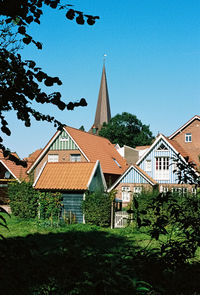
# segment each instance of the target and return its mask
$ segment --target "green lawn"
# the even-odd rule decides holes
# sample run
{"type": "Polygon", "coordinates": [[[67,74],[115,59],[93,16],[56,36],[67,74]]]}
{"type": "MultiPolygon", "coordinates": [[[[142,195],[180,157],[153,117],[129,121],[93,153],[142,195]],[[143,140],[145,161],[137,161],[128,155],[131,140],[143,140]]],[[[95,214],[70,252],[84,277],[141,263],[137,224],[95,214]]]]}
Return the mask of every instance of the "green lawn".
{"type": "Polygon", "coordinates": [[[155,242],[151,247],[152,255],[144,255],[142,250],[149,244],[149,235],[137,231],[133,227],[122,229],[104,229],[99,227],[80,224],[56,227],[52,227],[48,226],[48,222],[40,222],[32,220],[27,221],[18,219],[13,216],[10,218],[6,217],[9,230],[1,227],[1,234],[7,239],[0,241],[0,257],[1,261],[0,274],[0,294],[26,294],[41,295],[104,294],[175,294],[186,295],[191,294],[196,295],[200,294],[200,284],[199,280],[200,270],[199,264],[192,264],[182,265],[176,269],[168,268],[160,262],[153,253],[153,247],[158,245],[155,242]]]}

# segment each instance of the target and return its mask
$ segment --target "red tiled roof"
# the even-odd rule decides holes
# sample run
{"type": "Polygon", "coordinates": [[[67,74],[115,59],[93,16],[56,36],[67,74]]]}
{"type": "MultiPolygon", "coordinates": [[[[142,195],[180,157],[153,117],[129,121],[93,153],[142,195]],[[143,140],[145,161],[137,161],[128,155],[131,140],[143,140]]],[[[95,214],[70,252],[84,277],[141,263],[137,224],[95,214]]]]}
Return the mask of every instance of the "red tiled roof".
{"type": "Polygon", "coordinates": [[[157,184],[157,182],[145,172],[145,171],[135,164],[132,165],[142,173],[140,174],[142,174],[151,182],[155,185],[157,184]]]}
{"type": "Polygon", "coordinates": [[[86,190],[88,187],[88,183],[96,163],[86,162],[70,162],[60,163],[50,162],[52,163],[47,163],[42,172],[35,186],[36,189],[67,190],[86,190]]]}
{"type": "Polygon", "coordinates": [[[199,165],[196,159],[195,155],[194,155],[188,151],[185,150],[176,140],[170,139],[166,137],[165,138],[175,149],[183,158],[188,157],[188,161],[190,162],[194,162],[195,164],[199,165]]]}
{"type": "Polygon", "coordinates": [[[125,171],[128,166],[125,159],[119,154],[111,142],[107,139],[106,138],[95,135],[93,135],[83,131],[67,126],[64,127],[80,148],[86,156],[91,162],[95,162],[99,159],[102,169],[103,173],[116,174],[120,175],[125,171]]]}
{"type": "MultiPolygon", "coordinates": [[[[0,160],[6,168],[10,171],[13,176],[19,180],[22,180],[26,178],[27,176],[26,172],[27,168],[25,168],[20,165],[16,165],[15,162],[12,161],[5,158],[4,157],[2,151],[0,151],[0,160]]],[[[11,154],[18,158],[19,158],[17,154],[15,153],[13,153],[11,154]]]]}
{"type": "Polygon", "coordinates": [[[174,135],[175,136],[190,124],[196,119],[200,120],[200,116],[196,115],[194,116],[182,126],[172,134],[169,136],[169,139],[173,139],[174,135]]]}
{"type": "Polygon", "coordinates": [[[135,149],[139,150],[143,150],[149,148],[150,146],[151,145],[148,145],[144,146],[136,146],[135,149]]]}
{"type": "Polygon", "coordinates": [[[35,151],[28,156],[29,157],[24,158],[25,161],[27,161],[27,166],[28,164],[27,169],[29,169],[29,168],[34,162],[38,157],[42,151],[42,149],[39,149],[35,151]]]}

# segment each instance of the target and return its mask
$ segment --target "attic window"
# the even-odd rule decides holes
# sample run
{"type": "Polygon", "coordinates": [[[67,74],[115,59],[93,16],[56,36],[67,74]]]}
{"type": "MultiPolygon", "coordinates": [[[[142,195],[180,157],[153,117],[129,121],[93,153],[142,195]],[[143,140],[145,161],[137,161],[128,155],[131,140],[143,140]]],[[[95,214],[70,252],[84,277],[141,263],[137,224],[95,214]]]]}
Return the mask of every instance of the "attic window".
{"type": "Polygon", "coordinates": [[[190,133],[186,133],[185,136],[185,142],[192,142],[192,134],[190,133]]]}
{"type": "Polygon", "coordinates": [[[61,136],[60,139],[61,142],[66,141],[68,141],[70,139],[64,136],[61,136]]]}
{"type": "Polygon", "coordinates": [[[157,150],[162,151],[160,150],[164,151],[162,150],[168,150],[166,146],[162,143],[161,144],[158,148],[157,150]]]}
{"type": "Polygon", "coordinates": [[[80,162],[81,160],[81,154],[70,154],[70,162],[80,162]]]}
{"type": "Polygon", "coordinates": [[[115,158],[113,158],[114,162],[116,163],[119,168],[121,168],[121,166],[115,158]]]}
{"type": "Polygon", "coordinates": [[[58,162],[59,161],[59,157],[58,154],[49,154],[48,157],[48,162],[58,162]]]}

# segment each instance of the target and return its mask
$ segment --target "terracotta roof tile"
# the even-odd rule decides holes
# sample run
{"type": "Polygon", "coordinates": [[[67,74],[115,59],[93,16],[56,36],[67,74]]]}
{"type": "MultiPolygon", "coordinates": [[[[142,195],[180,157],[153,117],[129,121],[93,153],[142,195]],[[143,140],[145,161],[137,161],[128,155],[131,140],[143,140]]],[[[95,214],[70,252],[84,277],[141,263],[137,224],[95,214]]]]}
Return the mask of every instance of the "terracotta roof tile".
{"type": "Polygon", "coordinates": [[[140,150],[144,150],[150,148],[150,145],[145,145],[147,146],[136,146],[135,149],[140,150]]]}
{"type": "Polygon", "coordinates": [[[135,164],[132,165],[137,169],[148,179],[149,179],[149,181],[153,183],[155,186],[157,183],[157,181],[156,181],[145,172],[145,171],[135,164]]]}
{"type": "Polygon", "coordinates": [[[189,159],[188,161],[190,162],[194,162],[197,166],[198,165],[198,161],[196,159],[196,153],[191,153],[190,151],[186,151],[176,140],[170,139],[166,137],[164,138],[175,148],[178,153],[180,153],[181,156],[185,158],[186,157],[190,158],[189,159]]]}
{"type": "MultiPolygon", "coordinates": [[[[7,160],[9,159],[4,158],[2,151],[0,151],[0,160],[3,164],[3,165],[7,167],[8,171],[9,169],[10,171],[13,175],[13,176],[19,180],[22,180],[26,178],[27,176],[26,172],[27,168],[22,167],[21,165],[16,165],[13,161],[7,160]]],[[[17,154],[16,153],[12,153],[12,155],[17,156],[15,157],[19,158],[17,154]]]]}
{"type": "Polygon", "coordinates": [[[47,163],[38,180],[35,186],[36,189],[67,190],[85,190],[88,188],[87,186],[96,163],[86,162],[56,163],[50,162],[52,163],[47,163]]]}
{"type": "Polygon", "coordinates": [[[83,131],[67,126],[65,126],[65,128],[75,141],[87,157],[91,162],[95,162],[99,159],[102,169],[103,173],[117,174],[120,175],[125,171],[128,166],[125,159],[119,154],[111,142],[107,139],[106,138],[95,135],[93,135],[83,131]]]}

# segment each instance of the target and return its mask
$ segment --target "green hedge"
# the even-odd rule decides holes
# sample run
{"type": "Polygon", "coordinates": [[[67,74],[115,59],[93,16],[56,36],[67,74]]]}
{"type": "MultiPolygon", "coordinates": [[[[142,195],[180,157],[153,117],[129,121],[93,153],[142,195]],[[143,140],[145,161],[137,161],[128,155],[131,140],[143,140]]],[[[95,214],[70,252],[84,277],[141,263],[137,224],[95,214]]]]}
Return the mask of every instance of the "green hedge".
{"type": "Polygon", "coordinates": [[[46,193],[37,191],[33,188],[31,183],[24,182],[20,183],[17,182],[9,184],[8,191],[10,201],[10,205],[12,214],[18,217],[27,219],[31,218],[35,218],[37,217],[42,219],[55,218],[59,218],[61,210],[62,204],[62,195],[59,193],[52,193],[48,192],[46,193]]]}
{"type": "Polygon", "coordinates": [[[23,182],[21,183],[15,182],[8,185],[8,192],[10,201],[10,205],[12,213],[13,214],[18,217],[23,218],[29,219],[30,218],[34,218],[37,216],[38,208],[38,202],[39,192],[35,191],[33,188],[31,183],[23,182]]]}
{"type": "Polygon", "coordinates": [[[95,192],[93,193],[88,193],[86,196],[82,206],[83,212],[85,215],[85,219],[86,223],[87,223],[99,226],[109,226],[111,221],[111,203],[112,203],[110,195],[105,193],[99,192],[95,192]]]}

